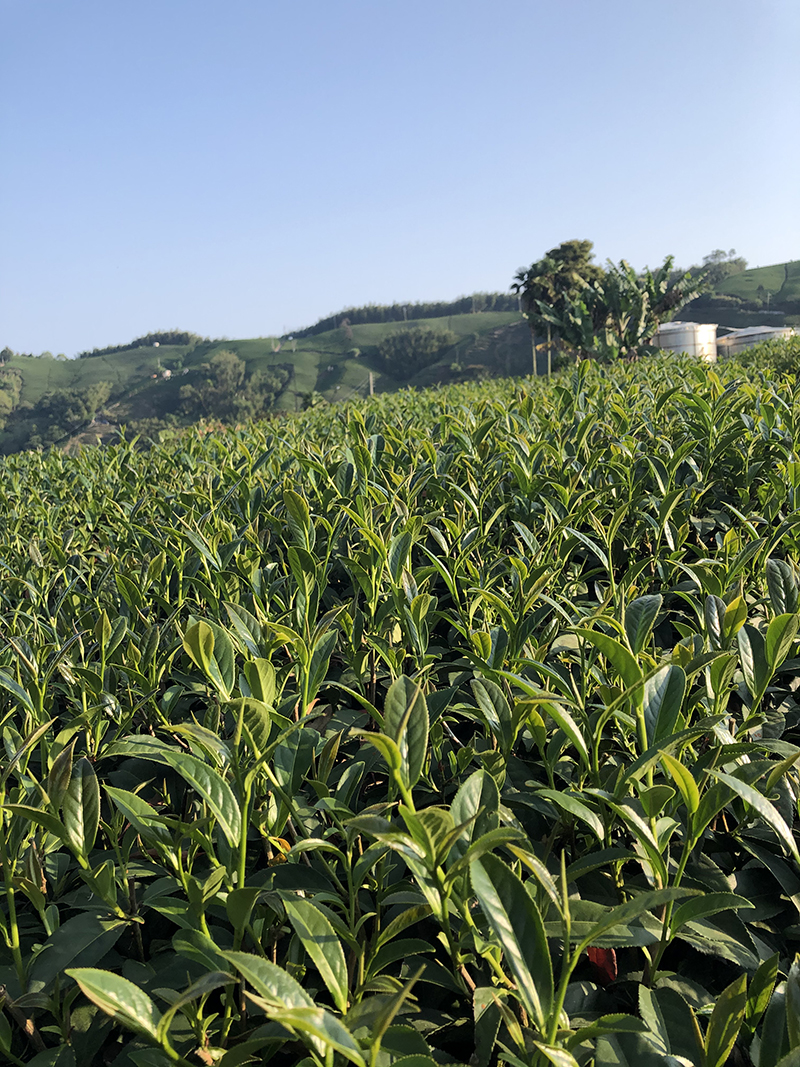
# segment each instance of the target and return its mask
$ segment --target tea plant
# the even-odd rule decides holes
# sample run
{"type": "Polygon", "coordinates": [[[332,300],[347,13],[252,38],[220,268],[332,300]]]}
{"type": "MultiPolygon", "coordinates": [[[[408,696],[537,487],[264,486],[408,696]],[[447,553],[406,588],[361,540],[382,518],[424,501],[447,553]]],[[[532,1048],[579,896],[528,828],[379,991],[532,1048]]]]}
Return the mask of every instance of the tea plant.
{"type": "Polygon", "coordinates": [[[552,383],[509,382],[394,395],[237,431],[175,434],[145,450],[135,440],[68,458],[56,452],[12,456],[1,470],[0,719],[3,740],[0,926],[0,1051],[11,1064],[296,1064],[428,1067],[432,1064],[666,1064],[791,1066],[800,1056],[798,787],[799,407],[791,379],[772,379],[753,362],[710,367],[664,358],[608,371],[584,364],[552,383]]]}

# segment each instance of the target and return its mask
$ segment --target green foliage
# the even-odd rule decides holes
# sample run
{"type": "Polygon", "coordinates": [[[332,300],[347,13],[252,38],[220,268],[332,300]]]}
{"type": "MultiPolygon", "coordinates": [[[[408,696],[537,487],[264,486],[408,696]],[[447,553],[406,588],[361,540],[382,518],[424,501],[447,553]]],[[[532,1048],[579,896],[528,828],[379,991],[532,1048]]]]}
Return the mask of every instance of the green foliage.
{"type": "Polygon", "coordinates": [[[458,336],[450,330],[439,330],[428,327],[412,326],[400,330],[387,337],[377,345],[377,354],[382,364],[389,374],[401,380],[411,377],[420,370],[439,360],[448,349],[452,348],[458,336]]]}
{"type": "MultiPolygon", "coordinates": [[[[800,965],[795,958],[800,889],[798,838],[800,626],[800,402],[793,378],[780,379],[756,354],[712,368],[673,356],[607,367],[585,362],[553,383],[510,381],[386,395],[344,406],[320,405],[282,423],[166,433],[145,452],[126,442],[68,457],[54,450],[8,457],[0,470],[3,567],[0,589],[0,1052],[10,1063],[269,1063],[282,1067],[578,1064],[794,1064],[800,1054],[800,965]]],[[[248,383],[240,356],[216,361],[213,385],[230,393],[248,383]]]]}
{"type": "MultiPolygon", "coordinates": [[[[544,257],[527,268],[520,268],[510,288],[520,296],[523,313],[534,335],[547,333],[555,325],[559,336],[574,348],[584,351],[586,346],[575,314],[584,293],[602,282],[604,275],[603,269],[591,262],[593,257],[593,242],[586,240],[570,240],[547,252],[544,257]]],[[[594,332],[590,327],[588,337],[594,332]]],[[[583,306],[584,318],[587,309],[583,306]]]]}
{"type": "Polygon", "coordinates": [[[716,312],[722,321],[731,326],[753,325],[759,322],[775,325],[780,324],[785,315],[797,316],[800,311],[800,260],[746,270],[746,261],[733,255],[733,249],[719,260],[720,250],[704,259],[704,266],[691,268],[693,275],[704,269],[714,289],[695,300],[688,306],[691,314],[716,312]],[[738,311],[743,317],[743,321],[731,317],[738,311]]]}
{"type": "Polygon", "coordinates": [[[743,257],[736,255],[736,250],[731,248],[728,252],[722,249],[716,249],[703,258],[702,266],[689,268],[692,274],[705,276],[709,284],[715,288],[728,279],[745,271],[747,267],[747,260],[743,257]]]}
{"type": "Polygon", "coordinates": [[[247,376],[245,363],[235,352],[223,349],[215,354],[209,364],[200,367],[192,380],[179,390],[183,413],[192,418],[212,418],[227,422],[239,421],[264,416],[291,379],[291,368],[280,366],[258,370],[247,376]]]}
{"type": "Polygon", "coordinates": [[[0,430],[4,426],[6,418],[12,413],[19,403],[22,389],[22,376],[18,370],[4,367],[0,371],[0,430]]]}
{"type": "Polygon", "coordinates": [[[144,347],[151,347],[155,345],[184,346],[194,346],[203,340],[200,336],[191,332],[174,329],[169,331],[160,331],[152,332],[137,338],[127,344],[107,346],[107,347],[79,353],[76,358],[80,359],[98,357],[130,351],[144,347]]]}
{"type": "MultiPolygon", "coordinates": [[[[2,370],[21,375],[21,394],[0,435],[0,451],[7,455],[26,447],[32,434],[37,444],[51,441],[47,417],[33,418],[32,411],[44,395],[59,390],[79,392],[103,380],[113,381],[113,402],[103,410],[103,419],[76,438],[79,443],[115,440],[120,432],[152,439],[193,421],[223,421],[233,423],[300,408],[304,397],[316,392],[327,402],[342,400],[369,392],[370,372],[376,391],[395,390],[401,383],[379,367],[376,347],[390,334],[404,328],[402,324],[388,322],[353,325],[354,344],[346,339],[342,328],[282,344],[268,337],[227,342],[203,341],[195,344],[127,349],[85,360],[53,360],[10,353],[2,370]],[[233,351],[246,366],[244,383],[230,404],[228,397],[221,398],[221,414],[216,413],[212,361],[220,351],[233,351]],[[187,391],[185,409],[180,396],[181,387],[192,385],[198,392],[187,391]]],[[[480,314],[455,314],[446,322],[461,343],[458,353],[475,366],[465,367],[465,377],[507,375],[526,370],[527,360],[516,325],[521,321],[517,312],[483,310],[480,314]]],[[[427,380],[449,377],[443,367],[427,370],[427,380]]],[[[419,324],[436,328],[443,324],[434,319],[419,324]]],[[[72,433],[60,435],[66,444],[72,433]]]]}
{"type": "Polygon", "coordinates": [[[99,381],[83,389],[58,389],[44,395],[32,409],[30,414],[34,423],[26,443],[30,447],[52,444],[88,425],[97,413],[109,399],[112,391],[111,382],[99,381]]]}
{"type": "Polygon", "coordinates": [[[522,295],[524,313],[534,333],[548,330],[566,350],[607,361],[620,356],[633,356],[647,350],[648,343],[662,321],[670,319],[679,309],[698,295],[707,284],[705,275],[675,274],[671,256],[654,272],[647,269],[639,275],[624,259],[617,265],[609,263],[606,272],[590,262],[592,243],[573,241],[549,252],[544,259],[517,274],[512,288],[522,295]]]}
{"type": "Polygon", "coordinates": [[[762,367],[772,373],[778,375],[791,375],[797,378],[800,374],[800,332],[788,337],[765,342],[744,351],[740,358],[749,365],[762,367]]]}

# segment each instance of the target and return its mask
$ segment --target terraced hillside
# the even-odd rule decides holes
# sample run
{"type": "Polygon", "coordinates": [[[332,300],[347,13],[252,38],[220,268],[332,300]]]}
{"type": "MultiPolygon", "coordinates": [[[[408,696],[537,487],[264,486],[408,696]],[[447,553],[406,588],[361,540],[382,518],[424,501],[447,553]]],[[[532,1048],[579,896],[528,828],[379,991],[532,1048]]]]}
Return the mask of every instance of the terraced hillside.
{"type": "MultiPolygon", "coordinates": [[[[129,433],[150,435],[161,430],[219,418],[233,422],[304,408],[321,400],[334,401],[400,389],[526,373],[531,369],[530,333],[518,312],[486,310],[448,315],[448,311],[470,302],[474,308],[508,305],[515,298],[491,293],[449,304],[417,306],[436,311],[436,317],[397,322],[405,307],[351,309],[352,325],[344,312],[309,328],[296,337],[205,340],[194,338],[191,343],[151,345],[153,334],[141,346],[86,354],[87,358],[69,360],[4,353],[0,373],[0,453],[57,443],[62,447],[113,439],[123,425],[129,433]],[[450,337],[433,359],[414,373],[400,374],[379,354],[380,343],[403,332],[427,329],[450,337]],[[390,321],[356,321],[385,314],[390,321]]],[[[682,317],[732,326],[800,322],[800,260],[746,271],[721,281],[716,291],[699,298],[682,312],[682,317]]],[[[169,338],[194,336],[172,333],[169,338]]]]}
{"type": "Polygon", "coordinates": [[[717,288],[717,292],[739,296],[747,300],[754,300],[767,290],[770,294],[771,300],[777,307],[791,301],[800,301],[800,259],[783,264],[747,270],[724,280],[717,288]]]}
{"type": "Polygon", "coordinates": [[[85,441],[107,438],[123,423],[145,433],[158,424],[186,425],[196,420],[198,414],[182,410],[181,389],[206,380],[214,358],[222,351],[232,352],[246,365],[245,385],[254,375],[280,372],[285,379],[261,414],[274,410],[297,410],[314,394],[331,401],[368,393],[371,384],[376,392],[476,377],[524,373],[530,366],[530,337],[518,313],[484,312],[411,322],[368,324],[340,328],[297,340],[270,338],[223,340],[178,346],[145,347],[77,360],[57,360],[50,357],[12,356],[0,370],[0,390],[5,376],[20,375],[21,389],[16,410],[7,418],[0,434],[0,448],[7,454],[40,442],[68,441],[81,432],[85,441]],[[456,339],[435,364],[416,375],[402,380],[389,374],[376,353],[378,344],[390,335],[406,329],[425,328],[453,333],[456,339]],[[101,383],[108,383],[108,399],[103,401],[101,421],[92,423],[92,416],[64,424],[57,436],[44,439],[41,432],[54,417],[49,410],[36,410],[42,399],[55,390],[81,395],[101,383]]]}
{"type": "Polygon", "coordinates": [[[729,276],[717,284],[713,292],[702,296],[684,309],[681,317],[697,321],[715,322],[730,327],[741,327],[755,325],[800,325],[800,260],[751,269],[729,276]]]}

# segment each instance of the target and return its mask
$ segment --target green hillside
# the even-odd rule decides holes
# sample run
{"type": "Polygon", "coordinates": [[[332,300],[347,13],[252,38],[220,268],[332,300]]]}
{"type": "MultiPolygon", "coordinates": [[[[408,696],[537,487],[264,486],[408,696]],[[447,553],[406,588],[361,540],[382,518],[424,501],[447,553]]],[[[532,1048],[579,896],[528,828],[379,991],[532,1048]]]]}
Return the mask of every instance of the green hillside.
{"type": "Polygon", "coordinates": [[[374,392],[489,376],[526,373],[530,365],[530,334],[519,313],[489,311],[418,320],[409,324],[394,322],[347,326],[299,339],[259,338],[207,341],[186,345],[150,346],[62,361],[48,356],[11,355],[0,370],[0,388],[16,386],[18,395],[0,433],[0,450],[6,454],[42,444],[64,444],[81,433],[85,441],[110,438],[123,424],[133,432],[150,433],[165,426],[180,426],[196,421],[198,414],[188,412],[181,392],[206,380],[216,355],[231,351],[245,365],[244,392],[255,376],[273,374],[280,380],[273,399],[255,414],[299,409],[320,398],[331,402],[369,393],[371,376],[374,392]],[[453,339],[431,366],[402,380],[388,373],[377,350],[381,341],[403,330],[427,328],[450,334],[453,339]],[[70,409],[76,418],[60,422],[49,397],[56,392],[60,411],[93,390],[103,398],[96,419],[91,401],[84,419],[80,403],[70,409]],[[65,431],[57,435],[54,422],[65,431]]]}
{"type": "MultiPolygon", "coordinates": [[[[293,336],[209,340],[181,331],[148,334],[131,343],[83,353],[76,359],[16,354],[4,349],[0,355],[0,453],[9,454],[31,448],[112,440],[121,431],[150,437],[164,429],[177,428],[200,421],[234,424],[280,412],[301,410],[322,401],[332,402],[401,389],[529,373],[531,365],[530,333],[519,311],[499,310],[517,299],[507,294],[477,294],[449,303],[353,308],[322,320],[293,336]],[[386,339],[409,334],[426,337],[434,347],[419,360],[387,357],[386,339]],[[431,317],[397,320],[408,312],[431,317]]],[[[681,317],[730,327],[800,323],[800,260],[726,274],[717,285],[685,308],[681,317]]]]}
{"type": "Polygon", "coordinates": [[[800,299],[800,259],[786,263],[751,269],[725,279],[715,290],[719,293],[730,294],[746,300],[759,299],[765,290],[771,294],[771,302],[779,304],[790,300],[795,301],[800,299]]]}
{"type": "Polygon", "coordinates": [[[685,308],[681,317],[689,320],[711,322],[734,328],[755,325],[796,325],[800,323],[800,259],[790,262],[749,269],[732,274],[718,282],[712,291],[703,295],[685,308]]]}

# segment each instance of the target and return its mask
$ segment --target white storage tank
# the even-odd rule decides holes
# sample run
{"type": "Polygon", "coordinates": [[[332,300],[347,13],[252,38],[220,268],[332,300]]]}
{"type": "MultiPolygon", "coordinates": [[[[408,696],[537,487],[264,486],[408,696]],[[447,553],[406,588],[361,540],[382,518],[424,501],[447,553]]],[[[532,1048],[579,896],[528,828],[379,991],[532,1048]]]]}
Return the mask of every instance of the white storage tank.
{"type": "Polygon", "coordinates": [[[721,356],[732,356],[747,348],[766,341],[791,337],[796,332],[790,327],[773,327],[760,325],[734,330],[717,340],[718,351],[721,356]]]}
{"type": "Polygon", "coordinates": [[[717,345],[716,336],[717,324],[673,321],[661,325],[652,339],[652,344],[658,348],[679,353],[686,353],[710,362],[717,359],[717,345]]]}

